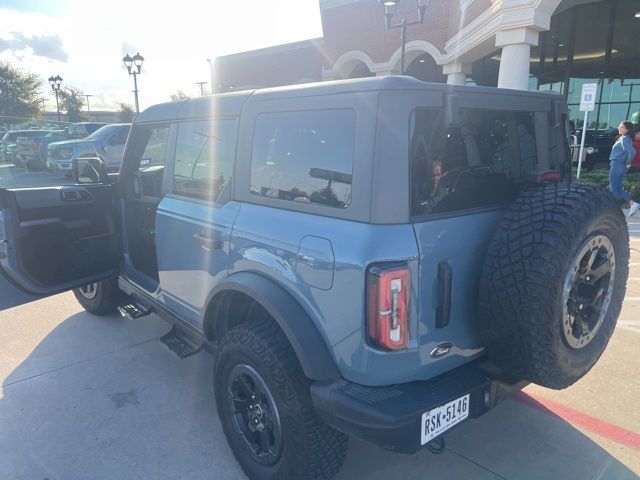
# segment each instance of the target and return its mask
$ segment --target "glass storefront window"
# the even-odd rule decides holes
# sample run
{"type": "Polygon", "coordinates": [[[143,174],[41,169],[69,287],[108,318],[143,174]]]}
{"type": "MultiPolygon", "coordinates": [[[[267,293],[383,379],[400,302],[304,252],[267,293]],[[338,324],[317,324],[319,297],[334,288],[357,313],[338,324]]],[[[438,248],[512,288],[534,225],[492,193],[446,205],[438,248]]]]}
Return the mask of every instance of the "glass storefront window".
{"type": "Polygon", "coordinates": [[[631,77],[640,78],[640,20],[634,16],[640,9],[640,3],[636,0],[619,0],[614,2],[615,14],[615,25],[613,29],[613,34],[612,51],[608,70],[608,74],[613,77],[620,78],[627,78],[631,77]]]}
{"type": "Polygon", "coordinates": [[[567,100],[568,104],[578,103],[580,102],[580,98],[583,85],[589,83],[598,83],[598,96],[601,88],[600,79],[594,78],[570,78],[567,100]]]}
{"type": "Polygon", "coordinates": [[[640,79],[611,79],[604,80],[602,88],[603,88],[601,102],[628,102],[631,100],[640,100],[640,79]]]}
{"type": "Polygon", "coordinates": [[[577,10],[577,25],[574,45],[573,64],[572,69],[575,73],[579,73],[588,69],[592,72],[596,64],[599,73],[604,71],[604,64],[606,57],[607,39],[609,32],[610,8],[610,2],[606,1],[582,5],[577,10]]]}
{"type": "Polygon", "coordinates": [[[619,124],[623,121],[626,121],[628,117],[629,103],[615,103],[613,104],[600,104],[599,126],[598,124],[599,130],[603,130],[607,133],[615,133],[619,124]]]}

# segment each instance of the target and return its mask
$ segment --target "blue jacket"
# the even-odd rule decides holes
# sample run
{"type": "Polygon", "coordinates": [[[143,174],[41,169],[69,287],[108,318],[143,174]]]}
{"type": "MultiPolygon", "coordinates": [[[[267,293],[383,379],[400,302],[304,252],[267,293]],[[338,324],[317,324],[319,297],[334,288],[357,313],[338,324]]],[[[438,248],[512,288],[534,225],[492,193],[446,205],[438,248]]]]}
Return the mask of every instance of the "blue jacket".
{"type": "Polygon", "coordinates": [[[609,159],[612,162],[617,162],[628,165],[632,161],[636,154],[631,137],[626,135],[618,139],[612,148],[612,150],[609,159]]]}

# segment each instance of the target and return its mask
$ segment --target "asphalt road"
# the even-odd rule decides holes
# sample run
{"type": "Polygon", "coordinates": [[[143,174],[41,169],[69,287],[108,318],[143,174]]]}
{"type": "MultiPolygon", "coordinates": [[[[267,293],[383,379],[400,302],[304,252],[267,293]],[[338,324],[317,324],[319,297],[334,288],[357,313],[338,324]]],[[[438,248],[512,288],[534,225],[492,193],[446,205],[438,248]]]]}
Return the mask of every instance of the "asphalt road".
{"type": "MultiPolygon", "coordinates": [[[[181,361],[158,341],[169,327],[154,315],[130,322],[117,316],[97,317],[83,312],[70,292],[41,300],[19,294],[4,279],[0,281],[0,480],[169,479],[245,479],[226,443],[217,414],[212,389],[213,357],[204,351],[181,361]]],[[[629,223],[632,236],[631,278],[620,322],[603,357],[587,376],[567,390],[556,392],[532,385],[479,419],[467,422],[446,436],[447,448],[441,456],[422,451],[412,456],[394,455],[354,439],[350,444],[347,459],[338,479],[476,479],[621,480],[640,479],[640,460],[640,220],[629,223]]]]}

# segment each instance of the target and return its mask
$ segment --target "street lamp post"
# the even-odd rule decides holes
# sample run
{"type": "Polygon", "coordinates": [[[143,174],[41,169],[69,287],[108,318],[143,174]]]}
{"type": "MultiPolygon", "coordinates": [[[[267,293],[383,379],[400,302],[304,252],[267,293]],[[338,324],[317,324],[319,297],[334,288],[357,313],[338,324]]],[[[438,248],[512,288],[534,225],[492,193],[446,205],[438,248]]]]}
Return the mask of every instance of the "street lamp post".
{"type": "Polygon", "coordinates": [[[134,89],[135,101],[136,113],[139,113],[138,89],[137,84],[137,77],[141,72],[142,65],[144,61],[144,57],[142,57],[138,52],[132,57],[128,54],[122,59],[124,64],[128,71],[129,75],[133,75],[134,81],[134,89]]]}
{"type": "Polygon", "coordinates": [[[386,30],[388,31],[392,29],[401,28],[401,75],[404,75],[405,69],[405,57],[406,35],[406,28],[413,25],[420,24],[424,22],[425,15],[431,0],[426,0],[426,3],[421,3],[421,0],[415,0],[418,8],[418,20],[409,21],[402,19],[400,23],[392,24],[392,19],[396,12],[400,0],[378,0],[380,4],[384,7],[385,17],[385,22],[386,30]]]}
{"type": "Polygon", "coordinates": [[[214,85],[214,62],[211,58],[207,58],[206,60],[209,64],[210,70],[210,88],[211,94],[215,94],[214,85]]]}
{"type": "Polygon", "coordinates": [[[57,113],[59,123],[61,119],[58,94],[59,96],[60,87],[63,80],[58,74],[54,77],[52,76],[47,79],[55,95],[56,101],[57,113]]]}

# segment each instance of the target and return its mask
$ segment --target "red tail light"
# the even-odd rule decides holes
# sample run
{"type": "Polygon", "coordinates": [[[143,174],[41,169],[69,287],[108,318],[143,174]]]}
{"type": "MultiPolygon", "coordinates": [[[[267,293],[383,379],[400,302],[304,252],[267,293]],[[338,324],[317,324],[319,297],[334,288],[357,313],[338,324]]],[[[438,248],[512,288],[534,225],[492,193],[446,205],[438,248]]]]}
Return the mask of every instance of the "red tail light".
{"type": "Polygon", "coordinates": [[[552,181],[560,181],[561,177],[560,172],[556,171],[548,171],[542,173],[539,178],[539,183],[547,182],[552,181]]]}
{"type": "Polygon", "coordinates": [[[369,269],[367,276],[367,294],[368,298],[367,331],[368,341],[372,346],[388,350],[399,350],[407,348],[409,333],[408,335],[410,295],[410,270],[405,266],[391,265],[393,266],[375,266],[369,269]]]}

